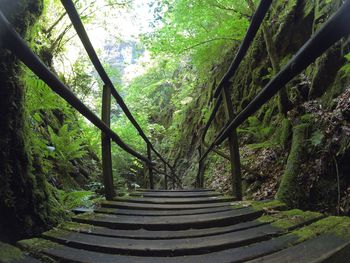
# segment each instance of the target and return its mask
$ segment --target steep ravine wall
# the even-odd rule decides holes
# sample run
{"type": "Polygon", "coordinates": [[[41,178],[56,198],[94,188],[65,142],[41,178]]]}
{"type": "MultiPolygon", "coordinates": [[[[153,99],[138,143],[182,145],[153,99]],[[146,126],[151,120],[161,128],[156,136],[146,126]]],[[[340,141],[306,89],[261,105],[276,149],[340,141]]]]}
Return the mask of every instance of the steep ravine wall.
{"type": "MultiPolygon", "coordinates": [[[[290,183],[285,185],[302,194],[297,196],[289,195],[281,188],[278,194],[293,206],[335,212],[349,213],[349,207],[350,185],[347,176],[349,172],[349,133],[349,90],[349,75],[341,68],[347,63],[344,57],[350,50],[348,41],[342,40],[331,48],[306,70],[288,84],[286,88],[291,105],[286,117],[279,113],[277,96],[264,106],[238,130],[240,141],[242,162],[247,169],[243,169],[245,198],[263,199],[275,198],[282,178],[288,177],[288,173],[295,175],[290,183]],[[300,144],[304,145],[303,153],[293,155],[293,150],[300,144]],[[304,126],[302,136],[299,128],[304,126]],[[292,160],[297,155],[298,160],[292,160]],[[297,139],[302,138],[302,143],[297,139]]],[[[314,1],[295,0],[293,1],[274,1],[272,10],[265,24],[273,36],[273,41],[276,46],[278,62],[281,68],[341,5],[341,1],[318,0],[314,1]]],[[[190,185],[194,182],[198,166],[198,148],[202,130],[205,124],[206,110],[215,85],[225,73],[237,50],[235,46],[223,60],[221,64],[213,66],[210,73],[211,77],[205,86],[198,87],[191,95],[194,99],[186,114],[187,118],[182,123],[183,131],[177,150],[186,145],[181,152],[173,152],[173,156],[178,156],[178,174],[184,174],[184,185],[190,185]]],[[[237,112],[243,109],[271,78],[274,73],[261,29],[232,81],[231,90],[233,103],[237,112]]],[[[229,166],[227,160],[212,153],[207,162],[206,177],[207,186],[219,188],[224,191],[229,191],[229,166]]],[[[221,130],[226,120],[221,108],[207,136],[207,141],[211,142],[217,132],[221,130]]],[[[228,152],[224,143],[222,150],[228,152]]]]}
{"type": "MultiPolygon", "coordinates": [[[[84,137],[78,123],[78,118],[71,108],[61,105],[47,109],[40,106],[51,103],[40,96],[39,86],[31,85],[27,70],[10,51],[0,49],[0,56],[0,187],[0,241],[11,242],[38,234],[68,218],[66,203],[66,192],[80,190],[93,180],[99,181],[101,166],[100,161],[93,149],[91,149],[88,139],[84,137]],[[55,148],[53,137],[60,142],[70,142],[79,138],[86,152],[83,157],[76,157],[64,162],[46,154],[49,148],[55,148]],[[65,126],[68,126],[67,133],[59,134],[65,126]],[[36,104],[38,109],[34,111],[32,104],[36,104]],[[34,100],[35,95],[41,99],[34,100]]],[[[44,11],[43,1],[35,0],[23,0],[19,1],[5,0],[0,2],[0,9],[30,46],[38,43],[33,40],[41,29],[38,20],[44,11]]],[[[32,47],[52,70],[52,57],[43,47],[39,48],[36,46],[32,47]]],[[[72,148],[62,147],[53,151],[62,150],[63,154],[72,155],[72,148]]],[[[50,89],[42,91],[52,93],[50,89]]],[[[99,189],[100,185],[96,184],[95,188],[99,189]]]]}
{"type": "MultiPolygon", "coordinates": [[[[1,58],[0,71],[1,88],[0,91],[0,128],[0,216],[0,240],[12,241],[38,232],[49,225],[54,224],[59,216],[59,212],[55,211],[56,204],[48,203],[51,196],[46,179],[43,175],[38,175],[31,173],[31,159],[28,144],[27,146],[28,128],[25,121],[26,115],[24,107],[24,86],[19,82],[20,68],[18,60],[9,52],[2,50],[0,53],[1,58]]],[[[42,1],[35,0],[19,1],[6,0],[0,2],[0,8],[11,22],[16,26],[16,30],[25,36],[42,12],[42,1]]]]}

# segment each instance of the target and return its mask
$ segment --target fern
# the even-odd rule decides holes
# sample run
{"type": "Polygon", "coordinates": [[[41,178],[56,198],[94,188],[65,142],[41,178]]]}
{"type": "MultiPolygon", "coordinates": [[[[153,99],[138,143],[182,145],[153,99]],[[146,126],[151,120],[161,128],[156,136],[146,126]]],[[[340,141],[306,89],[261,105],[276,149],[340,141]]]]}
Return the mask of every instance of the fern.
{"type": "Polygon", "coordinates": [[[69,130],[68,125],[66,124],[59,129],[57,135],[50,126],[48,129],[50,136],[51,142],[56,149],[52,152],[52,156],[59,161],[68,166],[69,161],[83,157],[87,152],[82,145],[83,139],[77,136],[78,130],[74,129],[69,130]]]}
{"type": "Polygon", "coordinates": [[[248,124],[246,128],[241,128],[237,129],[238,133],[242,134],[246,133],[251,134],[255,141],[260,142],[261,142],[267,139],[268,136],[270,136],[273,130],[271,127],[266,127],[261,123],[257,117],[253,116],[248,118],[248,124]]]}
{"type": "Polygon", "coordinates": [[[346,76],[350,75],[350,54],[349,52],[346,56],[345,54],[345,60],[346,58],[347,62],[341,69],[342,73],[343,71],[344,76],[346,76]]]}
{"type": "Polygon", "coordinates": [[[101,201],[101,198],[96,197],[95,193],[90,191],[76,191],[68,192],[60,191],[61,200],[64,205],[65,210],[70,210],[79,207],[92,208],[97,202],[101,201]]]}

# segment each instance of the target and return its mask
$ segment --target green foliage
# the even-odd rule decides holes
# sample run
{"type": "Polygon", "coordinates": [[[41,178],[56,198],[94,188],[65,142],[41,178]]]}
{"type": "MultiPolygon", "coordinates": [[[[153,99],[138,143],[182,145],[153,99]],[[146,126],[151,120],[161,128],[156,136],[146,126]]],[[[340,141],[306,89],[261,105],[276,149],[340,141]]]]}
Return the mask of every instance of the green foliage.
{"type": "Polygon", "coordinates": [[[344,76],[346,76],[350,75],[350,54],[349,52],[346,56],[345,54],[345,60],[346,58],[347,62],[341,69],[342,73],[343,71],[344,76]]]}
{"type": "Polygon", "coordinates": [[[68,192],[60,191],[61,200],[65,210],[70,210],[78,207],[91,208],[97,203],[102,200],[100,197],[96,197],[96,193],[89,191],[76,191],[68,192]]]}
{"type": "Polygon", "coordinates": [[[254,141],[258,142],[262,142],[268,138],[271,134],[273,130],[272,131],[272,127],[268,126],[267,127],[262,124],[256,116],[252,116],[248,118],[248,123],[246,127],[237,129],[238,133],[243,134],[250,134],[254,139],[254,141]]]}
{"type": "Polygon", "coordinates": [[[247,144],[247,148],[248,146],[249,148],[255,150],[253,149],[269,148],[277,145],[276,142],[272,141],[266,141],[261,143],[247,144]]]}
{"type": "Polygon", "coordinates": [[[26,95],[26,101],[27,103],[26,108],[30,115],[35,115],[36,121],[40,122],[41,120],[40,115],[40,111],[45,111],[58,109],[68,114],[69,109],[66,103],[58,96],[41,80],[33,73],[27,68],[24,68],[23,76],[22,74],[21,79],[22,82],[25,86],[27,90],[26,95]]]}
{"type": "Polygon", "coordinates": [[[9,263],[23,260],[24,258],[24,256],[21,250],[13,246],[0,242],[0,262],[9,263]]]}
{"type": "Polygon", "coordinates": [[[300,117],[301,122],[306,123],[311,123],[313,122],[315,117],[314,116],[313,114],[305,114],[300,117]]]}
{"type": "Polygon", "coordinates": [[[242,39],[246,31],[248,24],[247,15],[251,15],[245,1],[233,1],[225,0],[221,1],[215,0],[173,0],[171,1],[158,1],[158,8],[155,9],[155,15],[158,19],[157,30],[145,36],[144,40],[150,50],[156,55],[163,54],[176,57],[182,55],[187,56],[199,71],[206,72],[213,62],[218,62],[222,56],[233,44],[242,39]]]}
{"type": "Polygon", "coordinates": [[[71,167],[70,161],[79,158],[83,157],[87,152],[82,145],[84,140],[85,139],[78,136],[78,130],[74,129],[69,129],[68,125],[66,124],[59,129],[57,134],[53,131],[51,127],[48,127],[48,131],[50,135],[50,140],[55,149],[51,152],[51,156],[57,160],[59,165],[61,165],[67,168],[71,167]]]}
{"type": "Polygon", "coordinates": [[[313,132],[310,139],[311,144],[316,147],[320,145],[322,142],[325,136],[324,135],[321,130],[317,130],[313,132]]]}

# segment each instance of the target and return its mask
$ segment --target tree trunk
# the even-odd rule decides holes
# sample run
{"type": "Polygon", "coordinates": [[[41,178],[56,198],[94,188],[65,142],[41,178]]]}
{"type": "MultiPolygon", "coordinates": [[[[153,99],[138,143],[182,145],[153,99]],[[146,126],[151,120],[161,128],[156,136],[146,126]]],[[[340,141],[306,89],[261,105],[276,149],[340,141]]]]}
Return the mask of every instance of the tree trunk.
{"type": "Polygon", "coordinates": [[[307,198],[301,184],[298,180],[298,176],[302,173],[302,165],[304,162],[307,155],[307,141],[308,137],[307,135],[309,124],[300,124],[295,126],[293,130],[293,136],[291,150],[288,157],[286,168],[283,175],[277,194],[277,198],[282,201],[286,203],[289,207],[305,208],[304,206],[307,198]]]}

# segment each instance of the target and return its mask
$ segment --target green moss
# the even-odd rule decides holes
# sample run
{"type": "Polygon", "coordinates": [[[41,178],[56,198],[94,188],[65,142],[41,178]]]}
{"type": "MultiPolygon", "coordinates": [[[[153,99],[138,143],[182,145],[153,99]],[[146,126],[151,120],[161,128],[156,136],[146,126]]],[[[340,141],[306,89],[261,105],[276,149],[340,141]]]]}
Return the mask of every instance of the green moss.
{"type": "Polygon", "coordinates": [[[231,206],[234,208],[240,208],[249,207],[255,210],[266,210],[279,209],[277,210],[283,209],[287,206],[286,205],[278,200],[273,200],[271,201],[264,202],[262,201],[244,201],[236,202],[231,206]]]}
{"type": "Polygon", "coordinates": [[[312,220],[316,220],[324,216],[320,213],[307,211],[305,212],[298,209],[294,209],[292,210],[284,211],[277,213],[268,215],[264,215],[258,219],[259,221],[263,222],[267,222],[271,223],[271,225],[284,230],[289,230],[297,226],[299,226],[306,223],[311,221],[312,220]]]}
{"type": "Polygon", "coordinates": [[[0,262],[5,262],[3,263],[9,262],[16,261],[20,260],[24,258],[23,254],[21,250],[13,246],[0,242],[0,262]]]}
{"type": "Polygon", "coordinates": [[[288,147],[288,144],[290,140],[291,134],[291,124],[288,118],[283,118],[282,122],[282,126],[280,130],[279,138],[279,142],[281,146],[285,149],[288,147]]]}
{"type": "Polygon", "coordinates": [[[62,224],[58,227],[60,228],[71,231],[80,232],[90,232],[94,230],[95,226],[86,224],[71,222],[67,222],[62,224]]]}
{"type": "Polygon", "coordinates": [[[43,239],[38,238],[34,238],[32,239],[28,239],[19,241],[18,244],[21,248],[25,249],[29,249],[31,251],[32,249],[36,249],[37,251],[41,251],[45,249],[48,249],[56,247],[56,244],[50,241],[43,239]]]}
{"type": "Polygon", "coordinates": [[[296,235],[299,237],[298,241],[301,242],[313,238],[322,234],[334,234],[340,237],[344,237],[349,238],[350,236],[350,218],[346,217],[339,217],[331,216],[318,221],[310,225],[297,230],[291,232],[292,235],[296,235]]]}
{"type": "Polygon", "coordinates": [[[270,123],[273,115],[274,111],[273,107],[272,107],[268,109],[267,110],[265,113],[263,120],[263,124],[266,128],[267,125],[268,127],[270,123]]]}
{"type": "Polygon", "coordinates": [[[304,123],[310,123],[314,122],[315,118],[315,116],[314,115],[310,113],[311,114],[305,114],[300,117],[301,122],[304,123]]]}
{"type": "Polygon", "coordinates": [[[87,220],[92,219],[96,217],[96,214],[92,212],[89,212],[76,216],[78,218],[85,219],[87,220]]]}
{"type": "Polygon", "coordinates": [[[19,241],[18,244],[22,249],[27,251],[32,255],[37,258],[38,258],[43,262],[51,263],[55,263],[58,261],[56,261],[51,258],[47,256],[44,256],[42,253],[43,250],[55,248],[60,246],[60,245],[44,239],[35,238],[19,241]]]}
{"type": "Polygon", "coordinates": [[[56,238],[58,239],[67,237],[67,234],[68,236],[70,232],[67,231],[62,229],[55,229],[44,233],[44,235],[56,238]]]}
{"type": "Polygon", "coordinates": [[[68,192],[60,191],[60,196],[65,209],[68,210],[79,207],[91,208],[92,207],[97,203],[98,203],[102,200],[101,196],[96,198],[96,194],[94,192],[90,191],[72,191],[68,192]]]}
{"type": "Polygon", "coordinates": [[[277,193],[277,198],[291,207],[302,207],[305,203],[306,197],[301,185],[299,184],[298,177],[301,173],[301,167],[306,155],[307,139],[307,133],[309,124],[301,124],[294,127],[293,132],[292,146],[289,154],[287,163],[285,171],[283,175],[282,180],[277,193]]]}

